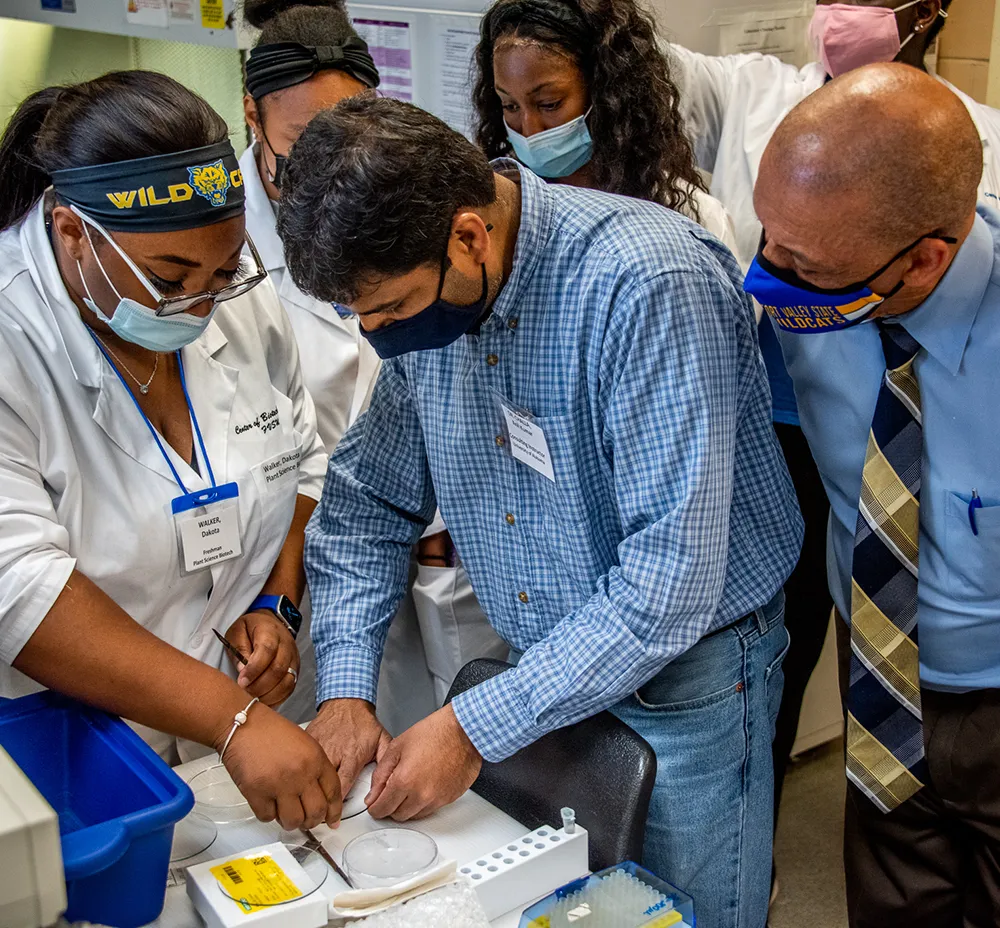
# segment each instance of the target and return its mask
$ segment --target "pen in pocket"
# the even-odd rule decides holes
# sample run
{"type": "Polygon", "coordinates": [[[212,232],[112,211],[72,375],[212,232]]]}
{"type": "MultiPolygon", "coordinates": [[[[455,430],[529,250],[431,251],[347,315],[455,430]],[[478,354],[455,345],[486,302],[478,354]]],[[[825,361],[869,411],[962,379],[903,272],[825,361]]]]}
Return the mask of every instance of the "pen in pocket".
{"type": "Polygon", "coordinates": [[[976,519],[976,510],[982,508],[982,502],[975,487],[972,491],[972,497],[968,509],[970,525],[974,535],[978,536],[979,532],[976,519]]]}

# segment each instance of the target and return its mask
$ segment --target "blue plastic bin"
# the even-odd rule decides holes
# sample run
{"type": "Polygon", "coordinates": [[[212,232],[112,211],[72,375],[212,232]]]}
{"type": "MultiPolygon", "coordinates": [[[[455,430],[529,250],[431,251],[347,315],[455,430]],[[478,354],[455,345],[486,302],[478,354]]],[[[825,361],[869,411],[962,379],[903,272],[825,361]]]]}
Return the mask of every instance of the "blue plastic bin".
{"type": "Polygon", "coordinates": [[[114,928],[137,928],[157,918],[163,907],[174,825],[190,811],[195,800],[189,787],[121,720],[50,691],[13,700],[0,700],[0,743],[58,814],[68,900],[67,921],[89,921],[114,928]]]}

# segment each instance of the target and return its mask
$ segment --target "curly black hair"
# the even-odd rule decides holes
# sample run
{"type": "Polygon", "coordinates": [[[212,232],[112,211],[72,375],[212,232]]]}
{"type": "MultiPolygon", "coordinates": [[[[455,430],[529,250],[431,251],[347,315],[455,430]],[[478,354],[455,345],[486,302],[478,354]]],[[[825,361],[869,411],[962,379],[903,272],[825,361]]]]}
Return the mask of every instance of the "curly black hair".
{"type": "Polygon", "coordinates": [[[696,168],[691,144],[685,133],[679,106],[679,90],[671,78],[668,62],[658,47],[654,22],[633,0],[498,0],[485,14],[475,55],[477,72],[473,98],[477,111],[476,140],[490,159],[511,154],[502,107],[496,92],[493,68],[494,48],[501,38],[513,36],[556,47],[573,58],[586,78],[593,108],[587,123],[595,146],[590,164],[596,185],[605,191],[653,201],[698,219],[694,190],[707,190],[696,168]]]}

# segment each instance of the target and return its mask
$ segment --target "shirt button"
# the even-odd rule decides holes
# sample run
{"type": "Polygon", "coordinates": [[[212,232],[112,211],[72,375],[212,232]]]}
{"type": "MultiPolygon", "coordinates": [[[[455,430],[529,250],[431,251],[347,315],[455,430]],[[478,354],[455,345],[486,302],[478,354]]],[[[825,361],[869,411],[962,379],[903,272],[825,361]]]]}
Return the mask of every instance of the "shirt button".
{"type": "Polygon", "coordinates": [[[487,356],[487,364],[492,367],[496,366],[500,360],[496,354],[491,354],[487,356]]]}
{"type": "Polygon", "coordinates": [[[517,317],[514,317],[509,320],[507,324],[509,329],[513,330],[517,328],[519,321],[517,317]]]}
{"type": "Polygon", "coordinates": [[[505,517],[507,523],[513,526],[515,523],[515,516],[511,513],[507,513],[505,517]]]}
{"type": "Polygon", "coordinates": [[[190,642],[191,646],[195,648],[199,648],[203,644],[204,640],[204,636],[201,634],[197,634],[192,637],[190,642]]]}
{"type": "Polygon", "coordinates": [[[529,600],[528,594],[524,591],[518,592],[518,597],[519,601],[523,604],[527,604],[529,600]]]}
{"type": "Polygon", "coordinates": [[[505,444],[505,439],[501,434],[495,437],[495,442],[498,447],[503,447],[505,444]]]}

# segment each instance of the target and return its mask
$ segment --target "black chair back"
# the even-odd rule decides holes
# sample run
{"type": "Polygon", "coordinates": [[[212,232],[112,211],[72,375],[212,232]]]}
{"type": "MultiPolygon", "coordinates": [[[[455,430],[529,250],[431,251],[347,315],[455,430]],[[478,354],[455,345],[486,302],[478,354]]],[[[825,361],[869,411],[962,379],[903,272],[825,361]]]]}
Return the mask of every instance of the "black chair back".
{"type": "MultiPolygon", "coordinates": [[[[574,808],[578,821],[589,833],[590,869],[595,872],[629,859],[641,863],[646,820],[656,772],[656,756],[646,740],[606,710],[575,725],[550,733],[501,763],[485,763],[472,790],[531,830],[544,825],[560,827],[562,806],[574,808]]],[[[446,701],[480,683],[512,667],[500,660],[478,659],[461,668],[446,701]]]]}

